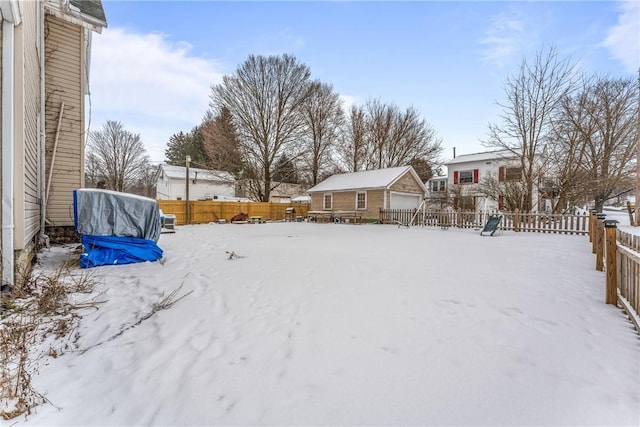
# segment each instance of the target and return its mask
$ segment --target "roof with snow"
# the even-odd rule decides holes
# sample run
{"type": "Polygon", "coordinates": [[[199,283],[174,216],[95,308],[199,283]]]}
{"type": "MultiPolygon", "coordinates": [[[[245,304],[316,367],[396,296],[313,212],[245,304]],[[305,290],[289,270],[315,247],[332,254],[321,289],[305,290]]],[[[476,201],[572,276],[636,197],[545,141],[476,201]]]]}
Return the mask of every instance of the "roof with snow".
{"type": "Polygon", "coordinates": [[[499,150],[476,153],[460,155],[454,158],[445,164],[448,165],[471,162],[501,159],[512,159],[517,157],[517,154],[510,150],[504,149],[503,150],[499,150]]]}
{"type": "MultiPolygon", "coordinates": [[[[235,178],[231,173],[224,171],[215,171],[189,167],[189,176],[191,180],[196,179],[205,181],[220,182],[235,182],[235,178]]],[[[165,164],[161,164],[160,167],[161,171],[170,179],[185,179],[186,175],[186,167],[182,166],[177,166],[165,164]]]]}
{"type": "Polygon", "coordinates": [[[310,189],[307,192],[344,191],[348,190],[365,189],[387,189],[408,172],[412,174],[425,192],[426,190],[424,185],[413,168],[409,166],[398,167],[365,171],[333,175],[310,189]]]}

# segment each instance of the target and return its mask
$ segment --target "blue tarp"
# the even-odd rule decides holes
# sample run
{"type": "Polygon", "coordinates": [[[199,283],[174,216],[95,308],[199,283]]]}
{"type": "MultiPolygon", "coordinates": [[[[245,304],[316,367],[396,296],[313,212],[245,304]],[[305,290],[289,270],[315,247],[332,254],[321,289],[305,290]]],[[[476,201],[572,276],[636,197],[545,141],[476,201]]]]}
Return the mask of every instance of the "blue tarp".
{"type": "Polygon", "coordinates": [[[80,263],[81,267],[88,268],[103,265],[127,264],[148,261],[155,261],[161,258],[163,253],[156,243],[160,235],[160,216],[157,201],[148,198],[130,194],[98,189],[81,189],[74,191],[74,220],[76,231],[82,235],[82,243],[86,253],[81,254],[80,263]]]}
{"type": "Polygon", "coordinates": [[[114,265],[134,263],[148,261],[155,261],[161,258],[163,254],[162,249],[158,247],[154,241],[140,238],[109,236],[100,236],[82,235],[82,243],[86,252],[80,255],[80,266],[83,268],[89,268],[104,265],[114,265]]]}

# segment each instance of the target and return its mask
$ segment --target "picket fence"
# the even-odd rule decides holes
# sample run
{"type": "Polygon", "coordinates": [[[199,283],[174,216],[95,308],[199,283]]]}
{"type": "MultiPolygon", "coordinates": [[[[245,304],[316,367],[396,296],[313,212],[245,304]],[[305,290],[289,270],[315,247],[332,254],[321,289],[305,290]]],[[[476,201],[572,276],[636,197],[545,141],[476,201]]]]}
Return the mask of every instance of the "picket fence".
{"type": "MultiPolygon", "coordinates": [[[[588,225],[589,215],[585,215],[506,212],[499,212],[502,217],[500,226],[501,230],[510,230],[520,232],[531,232],[585,235],[589,233],[588,225]]],[[[482,229],[491,213],[456,211],[424,211],[413,209],[380,209],[379,221],[384,224],[399,224],[417,226],[431,226],[482,229]]]]}

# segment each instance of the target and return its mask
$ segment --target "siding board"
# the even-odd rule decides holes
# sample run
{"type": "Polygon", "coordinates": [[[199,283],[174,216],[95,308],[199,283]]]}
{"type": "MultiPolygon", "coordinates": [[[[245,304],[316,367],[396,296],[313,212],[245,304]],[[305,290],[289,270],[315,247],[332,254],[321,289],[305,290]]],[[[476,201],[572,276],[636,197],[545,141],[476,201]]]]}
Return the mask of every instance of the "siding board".
{"type": "Polygon", "coordinates": [[[72,191],[81,187],[83,182],[84,130],[83,104],[84,90],[84,29],[48,14],[46,20],[47,33],[45,42],[47,55],[46,70],[47,117],[46,122],[46,160],[47,178],[50,169],[61,102],[65,104],[50,188],[49,198],[47,202],[47,217],[53,226],[73,226],[72,203],[72,191]]]}
{"type": "Polygon", "coordinates": [[[23,247],[35,237],[39,230],[40,225],[39,168],[39,151],[38,118],[40,110],[40,65],[39,50],[32,47],[39,45],[38,23],[39,17],[39,2],[27,2],[22,4],[25,22],[24,29],[24,112],[25,119],[24,136],[24,186],[23,190],[25,219],[24,224],[23,247]]]}

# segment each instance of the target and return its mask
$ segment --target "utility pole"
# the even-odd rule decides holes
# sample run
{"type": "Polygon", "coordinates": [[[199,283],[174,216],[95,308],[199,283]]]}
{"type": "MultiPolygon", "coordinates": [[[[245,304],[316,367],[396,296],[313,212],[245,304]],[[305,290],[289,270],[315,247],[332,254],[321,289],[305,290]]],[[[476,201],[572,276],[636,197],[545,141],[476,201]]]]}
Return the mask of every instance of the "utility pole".
{"type": "Polygon", "coordinates": [[[187,155],[185,161],[186,159],[186,186],[185,191],[186,207],[185,211],[186,215],[185,222],[186,224],[190,224],[190,211],[189,190],[190,178],[189,169],[191,160],[191,156],[187,155]]]}

